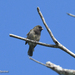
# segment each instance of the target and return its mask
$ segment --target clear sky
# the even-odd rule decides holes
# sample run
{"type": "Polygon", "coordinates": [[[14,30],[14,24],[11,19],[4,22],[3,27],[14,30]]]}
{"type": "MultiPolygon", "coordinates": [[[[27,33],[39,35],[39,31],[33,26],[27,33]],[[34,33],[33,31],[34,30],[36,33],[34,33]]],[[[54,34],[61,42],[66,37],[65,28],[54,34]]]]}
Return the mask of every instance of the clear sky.
{"type": "MultiPolygon", "coordinates": [[[[73,17],[68,16],[66,13],[68,12],[74,14],[75,14],[75,0],[0,0],[0,70],[4,71],[9,71],[9,73],[4,73],[1,75],[50,75],[58,75],[57,73],[50,69],[46,67],[36,63],[28,58],[28,54],[27,53],[29,46],[27,45],[25,45],[25,41],[10,37],[9,36],[10,32],[11,33],[19,36],[26,37],[26,35],[33,27],[37,25],[41,25],[43,28],[44,29],[41,34],[40,42],[43,42],[49,44],[54,44],[54,43],[48,33],[44,25],[43,24],[41,19],[37,11],[37,7],[39,6],[42,13],[44,17],[46,22],[54,35],[58,41],[70,50],[75,53],[75,18],[73,17]]],[[[74,58],[68,54],[63,51],[59,49],[46,47],[38,45],[37,45],[33,54],[33,58],[41,62],[45,63],[48,61],[49,61],[57,65],[59,65],[64,68],[69,69],[75,69],[75,58],[74,58]]]]}

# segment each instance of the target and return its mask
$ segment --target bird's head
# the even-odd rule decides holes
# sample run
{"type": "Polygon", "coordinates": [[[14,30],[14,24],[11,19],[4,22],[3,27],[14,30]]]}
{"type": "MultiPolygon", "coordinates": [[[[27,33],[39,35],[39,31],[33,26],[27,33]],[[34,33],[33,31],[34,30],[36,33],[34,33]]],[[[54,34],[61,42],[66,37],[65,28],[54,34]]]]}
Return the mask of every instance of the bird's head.
{"type": "Polygon", "coordinates": [[[34,27],[34,29],[42,31],[44,29],[39,25],[38,25],[34,27]]]}

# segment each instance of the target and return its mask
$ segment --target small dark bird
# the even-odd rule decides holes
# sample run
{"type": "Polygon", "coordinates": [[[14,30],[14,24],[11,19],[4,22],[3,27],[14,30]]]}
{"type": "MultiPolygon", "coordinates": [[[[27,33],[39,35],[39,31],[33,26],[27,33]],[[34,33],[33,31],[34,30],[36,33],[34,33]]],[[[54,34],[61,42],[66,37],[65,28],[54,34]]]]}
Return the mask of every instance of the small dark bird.
{"type": "MultiPolygon", "coordinates": [[[[41,31],[44,29],[39,25],[36,26],[32,29],[30,31],[27,35],[27,38],[35,41],[39,41],[40,39],[41,31]]],[[[30,56],[34,55],[33,54],[34,49],[37,44],[36,44],[29,42],[26,41],[25,44],[27,44],[28,42],[29,46],[28,55],[30,56]]]]}

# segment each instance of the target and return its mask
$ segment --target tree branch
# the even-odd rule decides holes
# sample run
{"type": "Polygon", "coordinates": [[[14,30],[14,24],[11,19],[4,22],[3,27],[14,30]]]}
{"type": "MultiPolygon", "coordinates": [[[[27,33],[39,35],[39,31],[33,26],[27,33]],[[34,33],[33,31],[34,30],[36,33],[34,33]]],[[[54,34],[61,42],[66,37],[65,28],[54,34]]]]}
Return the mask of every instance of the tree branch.
{"type": "Polygon", "coordinates": [[[32,40],[22,37],[12,34],[9,34],[10,37],[12,37],[26,41],[27,41],[38,44],[43,46],[55,48],[59,48],[66,52],[72,56],[75,57],[75,54],[62,45],[61,44],[59,45],[53,45],[40,42],[32,40]]]}
{"type": "Polygon", "coordinates": [[[50,35],[52,39],[55,44],[55,45],[48,44],[40,42],[35,41],[25,38],[21,37],[16,35],[10,34],[11,37],[17,38],[22,40],[27,41],[38,44],[44,46],[48,47],[59,48],[64,51],[66,52],[75,58],[75,54],[69,50],[64,46],[57,41],[57,40],[53,35],[51,31],[46,23],[44,18],[38,6],[37,9],[37,10],[43,22],[43,23],[45,26],[50,35]]]}
{"type": "Polygon", "coordinates": [[[70,16],[75,17],[75,15],[74,15],[70,13],[66,13],[70,16]]]}
{"type": "Polygon", "coordinates": [[[45,64],[34,59],[30,57],[28,58],[32,60],[35,62],[47,67],[53,70],[59,74],[62,75],[75,75],[75,70],[65,69],[64,69],[58,65],[56,65],[50,62],[51,61],[46,62],[46,64],[45,64]]]}
{"type": "Polygon", "coordinates": [[[34,59],[30,57],[28,58],[36,62],[37,63],[41,64],[41,65],[45,66],[47,65],[34,59]]]}
{"type": "Polygon", "coordinates": [[[48,44],[36,41],[32,40],[22,37],[12,34],[9,34],[10,37],[12,37],[22,40],[34,43],[44,46],[49,47],[57,48],[57,46],[55,45],[48,44]]]}
{"type": "Polygon", "coordinates": [[[57,41],[49,28],[46,22],[45,21],[45,20],[41,12],[39,7],[37,7],[37,10],[43,22],[43,23],[45,26],[51,37],[55,44],[56,44],[56,40],[57,41]]]}
{"type": "Polygon", "coordinates": [[[53,35],[50,29],[46,23],[44,18],[41,12],[39,7],[37,7],[37,10],[42,20],[42,21],[46,28],[51,37],[53,41],[57,46],[57,48],[59,48],[66,52],[75,58],[75,54],[69,50],[57,41],[57,40],[53,35]]]}

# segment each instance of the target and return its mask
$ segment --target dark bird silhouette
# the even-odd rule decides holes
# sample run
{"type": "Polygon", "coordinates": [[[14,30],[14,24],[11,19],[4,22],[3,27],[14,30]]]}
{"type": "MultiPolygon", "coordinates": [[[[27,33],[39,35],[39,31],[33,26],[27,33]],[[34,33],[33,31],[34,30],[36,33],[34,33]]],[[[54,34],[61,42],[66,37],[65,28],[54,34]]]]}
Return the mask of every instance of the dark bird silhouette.
{"type": "MultiPolygon", "coordinates": [[[[27,35],[27,38],[31,40],[38,41],[40,40],[41,31],[44,29],[39,25],[38,25],[36,26],[32,29],[30,31],[27,35]]],[[[33,54],[34,49],[37,44],[29,42],[26,41],[25,44],[27,44],[28,42],[29,46],[28,55],[30,56],[34,55],[33,54]]]]}

